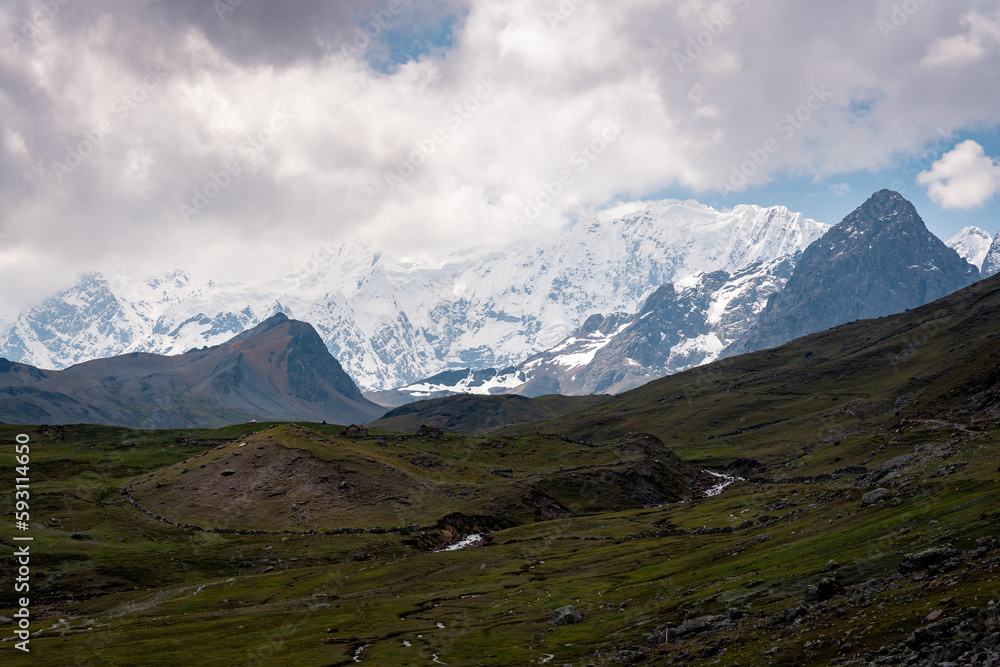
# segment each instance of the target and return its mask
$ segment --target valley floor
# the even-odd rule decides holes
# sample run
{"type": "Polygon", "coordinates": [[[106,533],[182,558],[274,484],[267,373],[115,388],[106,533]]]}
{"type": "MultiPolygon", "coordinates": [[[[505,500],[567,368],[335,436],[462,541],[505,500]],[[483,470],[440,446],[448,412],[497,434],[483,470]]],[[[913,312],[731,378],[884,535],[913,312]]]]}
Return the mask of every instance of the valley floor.
{"type": "MultiPolygon", "coordinates": [[[[182,511],[206,520],[198,531],[145,515],[120,492],[127,484],[166,474],[188,461],[231,454],[228,448],[288,428],[252,435],[236,426],[211,434],[231,444],[195,443],[174,433],[88,427],[28,431],[37,445],[33,460],[31,654],[14,650],[13,624],[0,625],[4,663],[15,665],[357,665],[696,665],[987,665],[1000,652],[1000,488],[996,479],[998,426],[957,429],[929,423],[882,443],[854,437],[731,485],[717,495],[654,506],[536,521],[486,531],[485,540],[465,549],[437,550],[463,536],[428,519],[392,527],[389,522],[348,533],[322,534],[332,527],[301,525],[288,532],[219,514],[207,521],[221,501],[202,498],[182,511]],[[553,612],[571,604],[583,617],[576,625],[550,625],[553,612]],[[227,521],[232,532],[211,531],[227,521]]],[[[12,541],[3,539],[3,617],[14,617],[12,541]]],[[[458,466],[444,441],[414,439],[401,444],[458,466]]],[[[394,450],[374,439],[343,444],[365,452],[372,462],[388,461],[394,450]]],[[[477,474],[442,484],[455,494],[477,474]]],[[[184,522],[180,503],[161,511],[184,522]]],[[[9,447],[0,458],[7,471],[15,465],[9,447]]],[[[320,441],[336,429],[327,432],[293,431],[320,441]]],[[[17,428],[3,425],[1,436],[12,443],[17,428]]],[[[13,495],[5,492],[3,511],[13,509],[13,495]]],[[[447,495],[434,500],[443,516],[447,495]]]]}

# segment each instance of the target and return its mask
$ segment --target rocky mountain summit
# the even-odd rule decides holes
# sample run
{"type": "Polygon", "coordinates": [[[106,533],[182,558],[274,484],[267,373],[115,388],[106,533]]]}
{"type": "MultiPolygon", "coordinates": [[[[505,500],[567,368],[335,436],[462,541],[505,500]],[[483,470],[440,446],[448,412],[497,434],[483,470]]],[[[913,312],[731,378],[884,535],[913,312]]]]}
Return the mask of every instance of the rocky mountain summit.
{"type": "Polygon", "coordinates": [[[783,290],[768,302],[757,323],[746,335],[727,350],[728,356],[777,346],[802,336],[858,319],[876,318],[921,306],[969,285],[980,278],[979,271],[928,231],[913,205],[896,192],[882,189],[806,250],[783,290]]]}

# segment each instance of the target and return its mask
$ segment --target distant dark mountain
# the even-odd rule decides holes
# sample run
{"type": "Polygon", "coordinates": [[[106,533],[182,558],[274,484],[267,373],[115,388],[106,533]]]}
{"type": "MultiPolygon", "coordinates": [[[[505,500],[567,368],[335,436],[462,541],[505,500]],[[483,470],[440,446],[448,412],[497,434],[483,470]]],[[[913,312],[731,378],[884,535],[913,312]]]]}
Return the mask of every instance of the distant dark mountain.
{"type": "Polygon", "coordinates": [[[727,349],[727,356],[775,347],[802,336],[856,320],[881,317],[924,305],[967,286],[979,279],[979,271],[928,231],[913,205],[896,192],[882,189],[822,237],[807,248],[784,289],[769,301],[756,325],[742,338],[727,349]]]}
{"type": "Polygon", "coordinates": [[[371,421],[381,415],[385,409],[365,399],[311,325],[278,314],[223,344],[172,356],[136,353],[85,362],[59,372],[41,369],[0,359],[0,420],[12,423],[101,423],[143,428],[212,427],[255,419],[262,420],[307,420],[346,423],[371,421]]]}

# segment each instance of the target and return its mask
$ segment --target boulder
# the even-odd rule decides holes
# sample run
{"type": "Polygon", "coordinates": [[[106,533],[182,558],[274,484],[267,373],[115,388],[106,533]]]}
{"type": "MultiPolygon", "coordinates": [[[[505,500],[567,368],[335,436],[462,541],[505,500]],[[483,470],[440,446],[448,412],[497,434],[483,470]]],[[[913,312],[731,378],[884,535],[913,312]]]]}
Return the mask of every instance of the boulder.
{"type": "Polygon", "coordinates": [[[861,507],[869,507],[889,498],[893,495],[888,489],[882,488],[878,488],[865,494],[862,498],[861,507]]]}
{"type": "Polygon", "coordinates": [[[583,620],[583,616],[581,612],[571,605],[556,609],[551,615],[549,621],[550,625],[556,626],[571,625],[579,623],[583,620]]]}

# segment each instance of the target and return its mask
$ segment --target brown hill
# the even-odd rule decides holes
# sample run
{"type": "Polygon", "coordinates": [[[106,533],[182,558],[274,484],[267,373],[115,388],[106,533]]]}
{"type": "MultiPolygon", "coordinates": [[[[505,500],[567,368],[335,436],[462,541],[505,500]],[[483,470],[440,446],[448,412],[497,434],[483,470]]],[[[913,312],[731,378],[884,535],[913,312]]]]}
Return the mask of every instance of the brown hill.
{"type": "Polygon", "coordinates": [[[214,427],[253,419],[326,421],[343,423],[367,422],[381,415],[385,410],[364,398],[337,360],[333,358],[312,326],[279,314],[221,345],[172,356],[136,353],[82,363],[61,371],[48,371],[0,359],[0,420],[12,423],[101,423],[143,428],[214,427]]]}
{"type": "Polygon", "coordinates": [[[297,531],[428,526],[460,512],[493,527],[605,511],[617,511],[675,502],[691,495],[697,471],[674,455],[656,437],[632,434],[612,443],[598,445],[551,436],[536,436],[526,439],[484,440],[467,436],[421,434],[351,438],[325,436],[299,426],[284,424],[211,449],[156,472],[130,488],[136,502],[159,518],[209,529],[297,531]]]}

